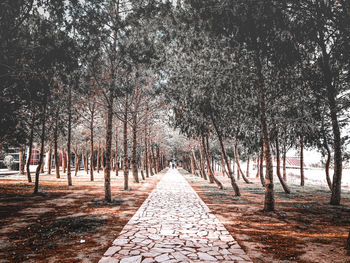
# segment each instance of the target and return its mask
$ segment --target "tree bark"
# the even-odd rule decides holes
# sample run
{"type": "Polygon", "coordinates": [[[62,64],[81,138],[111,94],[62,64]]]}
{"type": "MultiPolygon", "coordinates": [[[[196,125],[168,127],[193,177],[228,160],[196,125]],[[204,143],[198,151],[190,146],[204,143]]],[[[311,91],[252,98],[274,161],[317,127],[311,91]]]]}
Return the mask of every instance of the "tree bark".
{"type": "Polygon", "coordinates": [[[106,139],[105,150],[106,156],[104,174],[105,201],[107,202],[112,202],[111,189],[110,175],[111,171],[111,155],[112,139],[113,133],[112,135],[113,114],[113,103],[114,99],[113,92],[113,88],[109,88],[109,98],[107,110],[107,118],[106,135],[106,139]]]}
{"type": "Polygon", "coordinates": [[[128,177],[129,173],[128,162],[128,138],[127,134],[128,130],[128,94],[126,94],[125,100],[124,111],[123,130],[123,148],[124,152],[123,161],[124,183],[124,190],[128,190],[128,177]]]}
{"type": "Polygon", "coordinates": [[[286,183],[287,182],[287,178],[286,167],[286,155],[287,151],[286,147],[286,143],[284,141],[283,148],[283,179],[286,183]]]}
{"type": "Polygon", "coordinates": [[[304,186],[305,182],[304,171],[304,140],[303,136],[301,136],[300,141],[300,172],[301,180],[300,185],[303,186],[304,186]]]}
{"type": "Polygon", "coordinates": [[[249,168],[250,160],[249,155],[247,159],[247,164],[246,177],[249,178],[249,168]]]}
{"type": "Polygon", "coordinates": [[[94,181],[94,126],[95,102],[93,102],[91,106],[90,113],[91,113],[90,120],[90,181],[94,181]]]}
{"type": "Polygon", "coordinates": [[[119,122],[120,121],[116,120],[116,126],[115,143],[115,147],[116,145],[115,152],[115,172],[117,177],[119,173],[119,161],[118,163],[119,155],[119,139],[118,137],[119,133],[118,128],[119,130],[119,122]]]}
{"type": "Polygon", "coordinates": [[[131,160],[132,174],[135,182],[138,183],[139,183],[138,171],[137,164],[137,141],[137,117],[136,108],[134,108],[135,113],[134,111],[132,118],[132,153],[131,160]]]}
{"type": "Polygon", "coordinates": [[[260,158],[258,155],[257,160],[257,169],[256,178],[258,178],[260,173],[260,158]]]}
{"type": "Polygon", "coordinates": [[[100,142],[98,145],[97,161],[97,173],[101,172],[100,171],[101,165],[101,159],[100,161],[101,157],[101,151],[100,142]]]}
{"type": "Polygon", "coordinates": [[[246,177],[241,169],[239,162],[237,144],[238,146],[238,142],[236,138],[234,144],[234,156],[237,167],[237,174],[238,172],[237,178],[239,174],[241,175],[243,179],[247,184],[249,184],[253,183],[249,181],[247,177],[246,177]]]}
{"type": "Polygon", "coordinates": [[[327,90],[327,99],[330,111],[330,115],[332,124],[333,138],[334,160],[334,171],[332,187],[332,192],[330,202],[330,204],[335,205],[340,205],[341,197],[341,191],[342,169],[342,148],[340,129],[337,114],[337,104],[336,100],[337,92],[334,86],[333,81],[333,74],[330,67],[329,57],[326,46],[323,40],[323,33],[319,35],[322,39],[320,41],[323,61],[322,62],[322,69],[324,76],[326,86],[327,90]]]}
{"type": "Polygon", "coordinates": [[[59,164],[59,160],[58,143],[58,111],[56,111],[55,125],[54,132],[54,154],[55,168],[56,178],[60,178],[60,173],[59,168],[60,168],[59,164]]]}
{"type": "MultiPolygon", "coordinates": [[[[220,131],[216,124],[214,117],[211,114],[211,119],[219,141],[221,149],[222,154],[222,158],[225,162],[227,167],[228,175],[228,176],[230,179],[231,185],[234,190],[235,194],[235,196],[241,196],[239,188],[234,177],[234,175],[231,169],[230,163],[228,158],[226,152],[223,142],[222,136],[220,131]]],[[[222,169],[225,170],[225,168],[223,165],[222,169]]]]}
{"type": "Polygon", "coordinates": [[[45,159],[45,151],[43,154],[43,159],[40,171],[40,173],[44,173],[45,159]]]}
{"type": "Polygon", "coordinates": [[[203,152],[203,146],[201,140],[199,140],[200,157],[201,173],[204,179],[207,180],[208,180],[207,174],[206,174],[204,161],[203,152]]]}
{"type": "Polygon", "coordinates": [[[195,162],[193,155],[193,150],[192,148],[190,153],[191,169],[191,174],[196,175],[194,176],[198,176],[197,174],[195,162]]]}
{"type": "Polygon", "coordinates": [[[76,159],[75,168],[75,176],[77,176],[79,170],[80,164],[80,157],[76,148],[73,147],[73,151],[75,155],[76,159]]]}
{"type": "Polygon", "coordinates": [[[264,149],[264,154],[266,166],[266,177],[265,190],[264,211],[274,211],[275,207],[274,191],[273,176],[273,168],[271,154],[270,141],[270,137],[267,119],[266,112],[265,98],[264,83],[264,78],[262,72],[262,67],[259,55],[260,55],[257,47],[257,43],[255,41],[255,54],[254,59],[257,72],[257,78],[256,82],[258,94],[259,109],[261,126],[264,149]]]}
{"type": "Polygon", "coordinates": [[[155,161],[156,165],[156,173],[159,173],[160,171],[160,152],[159,145],[157,145],[156,150],[156,163],[155,161]]]}
{"type": "Polygon", "coordinates": [[[63,173],[66,173],[66,158],[65,151],[63,150],[61,150],[62,158],[62,167],[63,173]]]}
{"type": "Polygon", "coordinates": [[[71,171],[71,139],[72,121],[72,112],[71,108],[72,100],[72,88],[70,84],[69,87],[69,91],[68,110],[68,129],[67,148],[67,176],[68,186],[71,186],[72,184],[71,171]]]}
{"type": "Polygon", "coordinates": [[[261,147],[260,160],[260,171],[259,176],[260,174],[260,180],[263,187],[267,186],[266,185],[266,184],[263,171],[264,156],[264,152],[263,148],[264,146],[261,147]]]}
{"type": "Polygon", "coordinates": [[[154,145],[151,145],[151,151],[152,165],[152,169],[154,169],[154,173],[157,174],[157,171],[156,166],[157,168],[156,160],[154,152],[154,145]]]}
{"type": "Polygon", "coordinates": [[[149,176],[149,172],[148,159],[148,151],[147,134],[147,122],[148,120],[146,116],[146,121],[144,135],[145,151],[144,156],[145,154],[144,159],[144,166],[146,174],[146,178],[150,177],[149,176]]]}
{"type": "MultiPolygon", "coordinates": [[[[224,155],[222,153],[221,158],[221,171],[223,176],[225,176],[225,173],[229,178],[229,176],[226,170],[225,165],[224,155]]],[[[230,166],[230,163],[229,164],[230,166]]]]}
{"type": "Polygon", "coordinates": [[[25,147],[22,146],[19,153],[19,173],[20,175],[24,175],[25,161],[25,147]]]}
{"type": "Polygon", "coordinates": [[[52,143],[50,142],[48,157],[48,173],[50,176],[51,172],[51,168],[52,156],[52,143]]]}
{"type": "Polygon", "coordinates": [[[151,150],[151,145],[150,132],[150,128],[149,126],[148,135],[148,155],[149,159],[148,157],[150,171],[150,175],[152,176],[154,175],[152,167],[153,167],[153,164],[151,150]]]}
{"type": "Polygon", "coordinates": [[[84,149],[83,154],[83,163],[84,169],[87,175],[88,175],[88,154],[86,149],[84,149]]]}
{"type": "Polygon", "coordinates": [[[39,161],[36,171],[35,178],[34,194],[37,194],[39,190],[39,176],[43,162],[45,147],[45,139],[46,135],[45,131],[46,131],[45,127],[46,123],[46,116],[47,100],[47,96],[48,95],[44,94],[43,109],[42,114],[42,123],[41,140],[41,145],[39,161]]]}
{"type": "Polygon", "coordinates": [[[30,134],[29,139],[29,146],[27,159],[26,168],[26,174],[28,182],[32,182],[30,171],[30,166],[32,154],[33,144],[34,132],[35,116],[33,112],[32,114],[32,118],[30,134]]]}
{"type": "Polygon", "coordinates": [[[210,179],[210,183],[211,181],[215,182],[219,189],[223,189],[223,185],[222,184],[214,175],[212,170],[210,161],[209,148],[208,138],[207,136],[205,140],[203,136],[202,137],[202,142],[207,162],[208,175],[210,179]]]}
{"type": "Polygon", "coordinates": [[[289,188],[285,182],[284,181],[281,175],[280,168],[280,156],[279,141],[277,136],[276,139],[276,154],[277,152],[276,160],[277,158],[276,172],[280,182],[285,192],[285,193],[290,194],[291,192],[289,188]]]}
{"type": "Polygon", "coordinates": [[[330,177],[329,172],[331,157],[331,152],[328,146],[327,142],[325,142],[325,146],[327,153],[327,157],[325,170],[327,183],[331,191],[332,191],[332,183],[330,177]]]}

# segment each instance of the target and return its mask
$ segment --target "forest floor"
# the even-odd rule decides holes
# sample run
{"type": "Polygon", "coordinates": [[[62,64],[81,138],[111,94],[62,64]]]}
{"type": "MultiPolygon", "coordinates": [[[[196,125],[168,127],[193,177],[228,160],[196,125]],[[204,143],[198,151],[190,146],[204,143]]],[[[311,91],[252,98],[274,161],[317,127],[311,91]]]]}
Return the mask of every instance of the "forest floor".
{"type": "Polygon", "coordinates": [[[161,173],[137,184],[132,182],[132,176],[129,177],[131,191],[124,191],[122,171],[117,178],[113,172],[111,176],[112,194],[113,201],[110,205],[104,202],[104,185],[103,172],[95,173],[95,181],[91,182],[85,172],[80,172],[77,177],[73,177],[73,186],[68,187],[65,175],[60,179],[56,179],[54,175],[42,175],[40,179],[40,195],[32,195],[34,184],[26,182],[24,176],[14,176],[0,179],[0,262],[97,262],[124,226],[134,214],[165,173],[161,173]]]}
{"type": "Polygon", "coordinates": [[[242,197],[235,197],[228,178],[218,174],[217,178],[225,185],[225,190],[219,190],[215,184],[210,184],[201,178],[189,174],[183,170],[181,170],[191,185],[211,210],[225,226],[255,263],[266,262],[277,262],[286,263],[290,262],[311,263],[350,263],[350,258],[344,248],[349,231],[350,223],[350,191],[342,191],[342,204],[338,206],[329,206],[330,192],[325,187],[309,185],[306,180],[306,186],[290,185],[292,193],[288,195],[283,192],[279,182],[275,182],[276,212],[263,212],[264,190],[257,178],[249,178],[254,184],[246,184],[240,181],[239,185],[242,197]]]}

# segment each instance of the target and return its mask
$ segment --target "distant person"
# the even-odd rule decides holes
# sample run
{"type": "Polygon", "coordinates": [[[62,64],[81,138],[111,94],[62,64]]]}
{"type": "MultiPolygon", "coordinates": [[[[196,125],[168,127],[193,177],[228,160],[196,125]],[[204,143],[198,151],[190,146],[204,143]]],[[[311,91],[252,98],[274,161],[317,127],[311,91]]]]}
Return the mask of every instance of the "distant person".
{"type": "Polygon", "coordinates": [[[175,169],[175,163],[172,163],[172,169],[175,169]]]}

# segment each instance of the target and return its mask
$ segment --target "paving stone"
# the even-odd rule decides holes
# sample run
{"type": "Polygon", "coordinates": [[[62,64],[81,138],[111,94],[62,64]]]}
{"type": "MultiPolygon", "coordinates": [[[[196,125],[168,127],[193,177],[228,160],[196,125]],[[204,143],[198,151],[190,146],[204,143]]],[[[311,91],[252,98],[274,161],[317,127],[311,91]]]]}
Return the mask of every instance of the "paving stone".
{"type": "Polygon", "coordinates": [[[111,257],[102,257],[99,261],[98,263],[118,263],[119,261],[118,259],[111,257]]]}
{"type": "Polygon", "coordinates": [[[120,261],[122,263],[148,263],[159,262],[163,263],[180,262],[237,262],[246,263],[251,262],[249,258],[229,233],[224,226],[209,209],[194,190],[177,170],[169,170],[128,223],[124,227],[119,236],[101,259],[100,263],[116,263],[120,261]]]}
{"type": "Polygon", "coordinates": [[[163,262],[169,260],[170,258],[168,254],[162,254],[162,255],[155,257],[155,261],[158,262],[163,262]]]}
{"type": "Polygon", "coordinates": [[[142,256],[132,256],[134,257],[129,257],[121,259],[120,263],[141,263],[142,259],[142,256]]]}
{"type": "Polygon", "coordinates": [[[198,256],[201,260],[208,261],[216,261],[218,260],[214,257],[209,255],[209,254],[201,252],[200,253],[199,251],[198,256]]]}
{"type": "Polygon", "coordinates": [[[104,256],[111,256],[113,255],[121,249],[121,247],[119,246],[113,246],[109,248],[104,254],[104,256]]]}
{"type": "Polygon", "coordinates": [[[158,248],[153,248],[152,247],[151,252],[162,253],[169,253],[174,252],[174,249],[166,248],[156,247],[158,248]]]}

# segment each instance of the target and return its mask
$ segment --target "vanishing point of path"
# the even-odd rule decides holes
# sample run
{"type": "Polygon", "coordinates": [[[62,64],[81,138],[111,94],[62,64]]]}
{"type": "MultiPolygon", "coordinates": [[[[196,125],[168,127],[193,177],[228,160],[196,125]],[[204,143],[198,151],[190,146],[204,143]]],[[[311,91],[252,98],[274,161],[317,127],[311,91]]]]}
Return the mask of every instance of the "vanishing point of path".
{"type": "Polygon", "coordinates": [[[235,262],[244,263],[251,262],[249,258],[225,228],[213,214],[211,214],[209,209],[181,174],[176,170],[170,169],[164,176],[157,186],[141,206],[136,213],[123,229],[118,237],[113,244],[106,252],[99,263],[136,263],[167,262],[235,262]]]}

